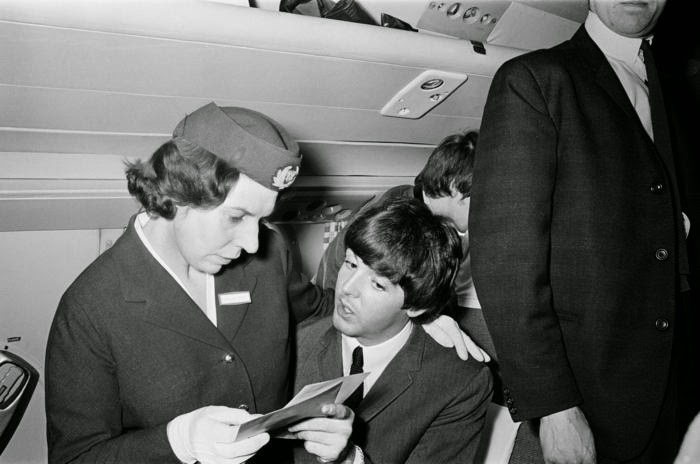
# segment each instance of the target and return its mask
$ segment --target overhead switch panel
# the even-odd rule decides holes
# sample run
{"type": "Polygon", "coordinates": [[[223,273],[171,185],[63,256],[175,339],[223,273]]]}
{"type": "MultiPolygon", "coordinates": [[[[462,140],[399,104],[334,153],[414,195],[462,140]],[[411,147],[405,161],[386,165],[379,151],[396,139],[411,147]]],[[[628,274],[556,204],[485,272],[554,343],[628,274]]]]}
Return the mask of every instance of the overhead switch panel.
{"type": "Polygon", "coordinates": [[[449,72],[437,70],[426,70],[409,83],[390,99],[388,103],[381,109],[380,113],[385,116],[413,119],[417,119],[421,117],[443,101],[463,83],[469,78],[466,74],[449,72]]]}

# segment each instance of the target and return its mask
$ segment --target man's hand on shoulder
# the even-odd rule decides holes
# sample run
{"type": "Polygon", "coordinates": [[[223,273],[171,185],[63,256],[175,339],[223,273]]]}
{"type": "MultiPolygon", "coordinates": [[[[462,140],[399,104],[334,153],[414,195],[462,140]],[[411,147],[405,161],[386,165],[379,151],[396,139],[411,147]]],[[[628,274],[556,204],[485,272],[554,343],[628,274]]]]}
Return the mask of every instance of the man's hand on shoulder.
{"type": "Polygon", "coordinates": [[[456,321],[452,318],[445,315],[441,315],[433,321],[422,325],[425,332],[439,344],[448,348],[454,347],[459,357],[463,360],[467,360],[470,354],[476,360],[480,362],[490,362],[490,356],[482,349],[465,333],[460,328],[456,321]]]}
{"type": "Polygon", "coordinates": [[[578,406],[543,417],[540,422],[540,440],[543,452],[545,463],[550,464],[596,464],[596,454],[593,434],[583,413],[578,406]]]}

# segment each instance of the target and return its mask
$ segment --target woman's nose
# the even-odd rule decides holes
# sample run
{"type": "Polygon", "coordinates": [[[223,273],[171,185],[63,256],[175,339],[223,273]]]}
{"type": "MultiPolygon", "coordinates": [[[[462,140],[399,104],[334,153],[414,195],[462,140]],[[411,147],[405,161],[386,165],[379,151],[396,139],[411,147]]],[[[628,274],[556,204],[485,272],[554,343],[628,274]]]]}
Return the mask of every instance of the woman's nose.
{"type": "Polygon", "coordinates": [[[252,254],[258,250],[259,244],[259,221],[255,220],[251,219],[252,220],[245,221],[242,225],[237,238],[238,246],[244,249],[247,253],[252,254]]]}

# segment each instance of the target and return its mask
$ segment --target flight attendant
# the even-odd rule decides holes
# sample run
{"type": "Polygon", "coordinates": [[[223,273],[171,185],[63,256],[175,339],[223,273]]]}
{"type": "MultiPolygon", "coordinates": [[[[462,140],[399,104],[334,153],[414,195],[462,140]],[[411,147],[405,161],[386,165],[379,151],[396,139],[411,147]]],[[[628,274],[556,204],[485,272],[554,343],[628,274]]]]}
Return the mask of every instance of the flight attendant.
{"type": "MultiPolygon", "coordinates": [[[[333,299],[292,269],[291,255],[279,233],[259,223],[272,212],[279,191],[291,185],[299,171],[299,147],[278,123],[253,110],[209,104],[189,115],[179,123],[171,140],[162,145],[149,160],[129,163],[126,171],[129,191],[142,205],[142,211],[132,217],[124,234],[77,278],[61,298],[50,332],[46,358],[46,400],[49,462],[195,462],[238,463],[254,457],[260,462],[280,462],[277,454],[266,433],[235,442],[238,426],[253,415],[281,408],[288,399],[291,335],[297,322],[332,310],[333,299]]],[[[347,445],[353,421],[353,411],[338,403],[324,406],[327,417],[300,424],[294,428],[308,450],[324,462],[354,460],[354,447],[347,445]]]]}

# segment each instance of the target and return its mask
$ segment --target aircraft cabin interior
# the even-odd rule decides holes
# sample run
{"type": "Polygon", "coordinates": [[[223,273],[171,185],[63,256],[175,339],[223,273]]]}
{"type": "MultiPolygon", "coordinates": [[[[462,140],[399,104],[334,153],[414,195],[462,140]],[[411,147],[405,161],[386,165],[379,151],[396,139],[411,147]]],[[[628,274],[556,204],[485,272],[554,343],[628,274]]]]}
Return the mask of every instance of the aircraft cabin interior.
{"type": "MultiPolygon", "coordinates": [[[[342,0],[347,9],[335,17],[326,15],[335,2],[331,0],[291,1],[284,0],[64,1],[5,0],[0,2],[0,258],[0,381],[14,375],[20,378],[0,396],[0,426],[14,429],[0,441],[0,463],[41,463],[47,460],[44,402],[44,359],[50,324],[62,293],[86,266],[114,243],[139,207],[127,191],[123,162],[147,158],[169,138],[178,120],[209,102],[258,110],[282,124],[299,144],[304,161],[294,186],[281,192],[271,218],[298,251],[298,265],[311,279],[324,249],[355,210],[391,186],[412,183],[433,148],[447,135],[479,128],[490,84],[497,69],[506,61],[531,50],[551,47],[571,37],[587,16],[588,0],[342,0]],[[14,404],[25,411],[10,422],[10,400],[21,395],[27,389],[23,404],[14,404]]],[[[680,10],[669,8],[669,19],[663,25],[668,48],[679,58],[671,64],[686,73],[691,98],[699,101],[700,48],[687,39],[689,21],[680,10]]],[[[488,462],[507,462],[507,451],[491,449],[488,462]]]]}

